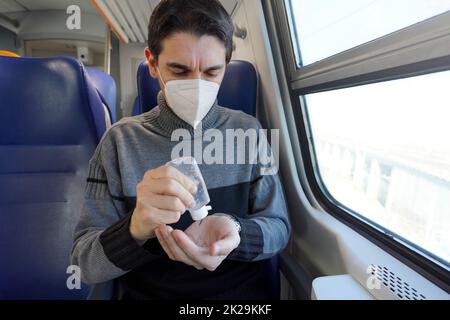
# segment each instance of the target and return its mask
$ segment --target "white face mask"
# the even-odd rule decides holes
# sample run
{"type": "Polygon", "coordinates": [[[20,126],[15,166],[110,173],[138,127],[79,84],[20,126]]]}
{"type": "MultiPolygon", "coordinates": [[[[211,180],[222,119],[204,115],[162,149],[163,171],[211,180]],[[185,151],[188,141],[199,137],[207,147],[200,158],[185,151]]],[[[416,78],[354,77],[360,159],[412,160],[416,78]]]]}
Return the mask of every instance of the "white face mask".
{"type": "Polygon", "coordinates": [[[212,82],[199,79],[185,80],[175,80],[165,83],[161,75],[159,68],[157,68],[160,78],[164,85],[165,96],[168,104],[173,112],[181,119],[196,129],[211,109],[217,97],[220,87],[217,83],[212,82]]]}

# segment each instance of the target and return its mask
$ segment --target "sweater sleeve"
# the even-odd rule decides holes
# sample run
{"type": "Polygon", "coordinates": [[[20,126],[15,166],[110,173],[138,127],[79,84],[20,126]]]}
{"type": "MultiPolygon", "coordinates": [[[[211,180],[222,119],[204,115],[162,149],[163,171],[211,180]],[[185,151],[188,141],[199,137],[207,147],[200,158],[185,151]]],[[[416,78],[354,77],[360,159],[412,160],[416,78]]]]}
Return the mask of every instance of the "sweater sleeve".
{"type": "Polygon", "coordinates": [[[265,135],[258,145],[259,158],[261,159],[261,150],[265,150],[271,160],[265,166],[259,162],[254,166],[252,176],[252,182],[250,188],[250,212],[244,217],[233,216],[239,221],[241,227],[241,241],[238,247],[230,254],[229,258],[233,260],[246,261],[257,261],[271,258],[285,248],[289,240],[291,229],[284,194],[275,163],[272,151],[265,135]]]}
{"type": "Polygon", "coordinates": [[[271,258],[281,251],[287,244],[289,239],[291,227],[289,221],[283,193],[278,176],[265,176],[260,178],[252,184],[251,192],[252,196],[250,200],[252,211],[249,218],[235,217],[239,222],[241,226],[241,241],[238,247],[230,254],[230,259],[244,261],[257,261],[271,258]]]}
{"type": "Polygon", "coordinates": [[[102,160],[102,154],[106,151],[100,149],[105,147],[104,143],[97,151],[90,163],[89,171],[85,193],[85,198],[82,211],[75,231],[71,257],[72,264],[80,266],[82,281],[89,284],[95,284],[109,281],[119,277],[131,270],[158,257],[136,243],[131,236],[129,229],[131,214],[128,212],[121,196],[121,189],[120,184],[114,176],[114,172],[108,166],[106,170],[102,160]]]}

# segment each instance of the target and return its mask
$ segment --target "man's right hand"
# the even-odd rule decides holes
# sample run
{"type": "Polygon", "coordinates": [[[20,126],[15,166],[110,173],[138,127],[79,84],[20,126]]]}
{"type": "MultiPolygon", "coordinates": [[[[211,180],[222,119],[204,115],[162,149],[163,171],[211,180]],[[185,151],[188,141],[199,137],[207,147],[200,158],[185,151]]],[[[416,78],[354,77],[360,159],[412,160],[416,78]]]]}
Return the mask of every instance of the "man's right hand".
{"type": "Polygon", "coordinates": [[[142,244],[150,239],[155,238],[155,229],[160,226],[175,224],[180,220],[181,216],[186,210],[195,206],[195,201],[194,196],[197,191],[197,187],[195,183],[176,169],[169,166],[163,166],[156,169],[146,172],[142,181],[136,186],[137,198],[136,207],[132,215],[130,226],[130,232],[132,236],[138,243],[142,244]]]}

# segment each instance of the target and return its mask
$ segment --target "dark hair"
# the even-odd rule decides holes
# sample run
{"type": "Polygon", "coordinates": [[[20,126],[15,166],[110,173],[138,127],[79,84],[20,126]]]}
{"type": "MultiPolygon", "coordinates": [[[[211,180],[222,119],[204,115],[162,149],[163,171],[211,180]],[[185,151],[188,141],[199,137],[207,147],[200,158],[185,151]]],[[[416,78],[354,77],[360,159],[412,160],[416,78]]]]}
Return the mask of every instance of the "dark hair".
{"type": "Polygon", "coordinates": [[[156,60],[161,52],[161,42],[175,32],[187,32],[192,33],[198,36],[209,35],[217,37],[224,45],[226,49],[226,63],[230,62],[233,49],[233,39],[234,27],[230,16],[218,0],[162,0],[154,10],[150,19],[148,31],[148,48],[156,60]]]}

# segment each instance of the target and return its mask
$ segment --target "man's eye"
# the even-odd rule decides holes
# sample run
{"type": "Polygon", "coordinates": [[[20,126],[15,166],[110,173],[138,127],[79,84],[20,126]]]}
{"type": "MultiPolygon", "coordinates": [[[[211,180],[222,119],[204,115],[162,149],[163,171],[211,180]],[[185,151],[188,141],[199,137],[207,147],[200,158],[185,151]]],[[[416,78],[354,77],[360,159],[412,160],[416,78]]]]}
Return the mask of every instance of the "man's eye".
{"type": "Polygon", "coordinates": [[[205,74],[209,77],[216,77],[220,74],[216,73],[207,73],[205,74]]]}

